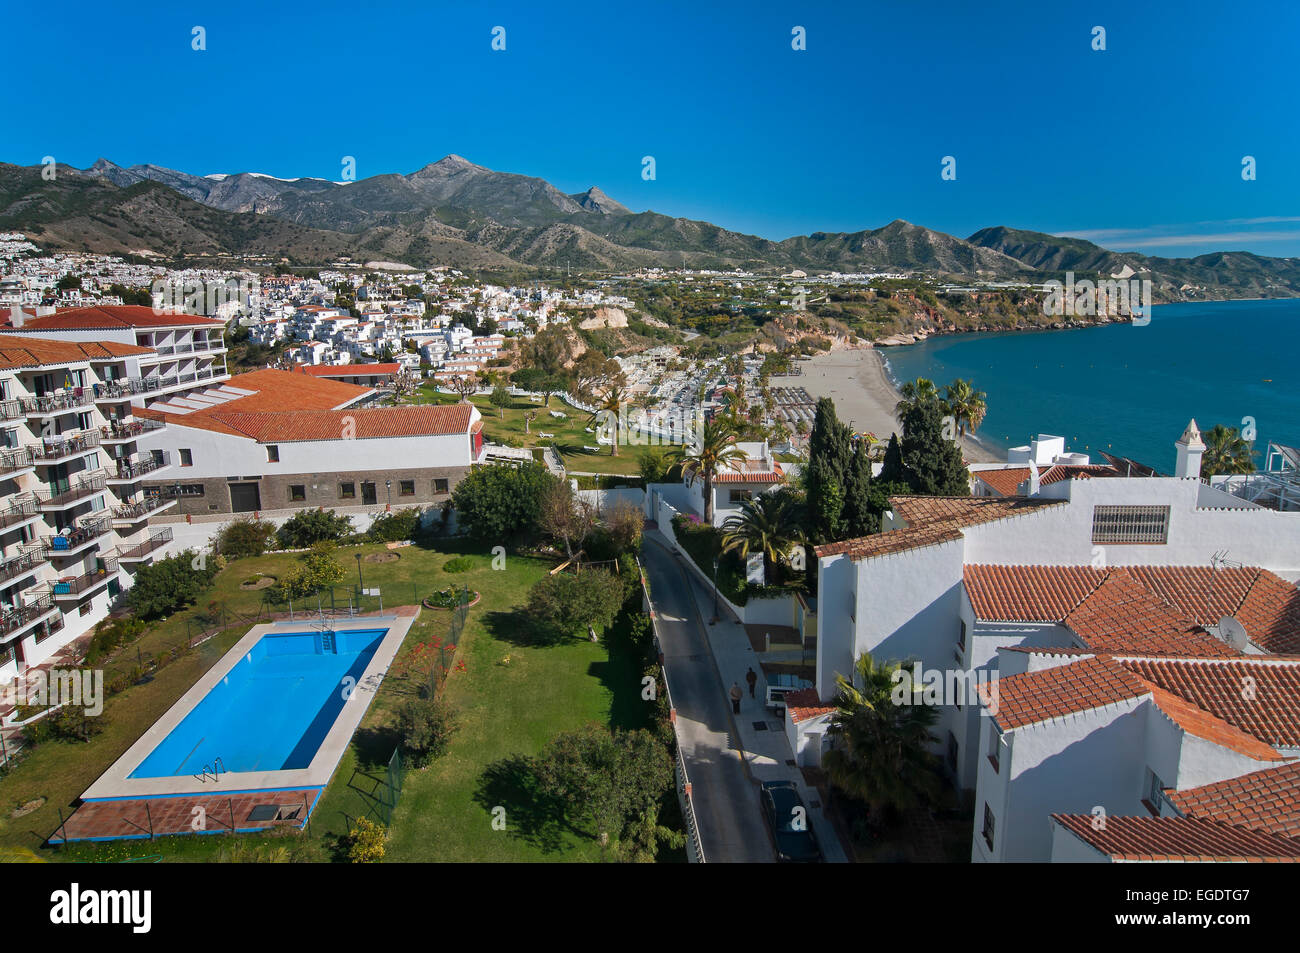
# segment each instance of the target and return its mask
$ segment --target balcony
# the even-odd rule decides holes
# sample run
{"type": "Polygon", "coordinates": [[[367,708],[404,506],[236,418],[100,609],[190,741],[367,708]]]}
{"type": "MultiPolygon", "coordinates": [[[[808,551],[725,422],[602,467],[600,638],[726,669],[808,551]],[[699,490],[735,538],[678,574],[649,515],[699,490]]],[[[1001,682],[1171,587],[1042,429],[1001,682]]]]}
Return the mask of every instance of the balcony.
{"type": "Polygon", "coordinates": [[[34,397],[20,397],[24,412],[28,416],[40,416],[59,415],[89,409],[94,399],[92,390],[88,388],[75,388],[69,391],[34,397]]]}
{"type": "Polygon", "coordinates": [[[5,400],[0,400],[0,421],[5,421],[14,420],[24,416],[25,412],[21,401],[16,399],[7,399],[5,400]]]}
{"type": "Polygon", "coordinates": [[[48,561],[43,545],[36,545],[24,550],[18,555],[0,564],[0,585],[31,572],[48,561]]]}
{"type": "Polygon", "coordinates": [[[122,562],[134,562],[143,560],[150,557],[152,553],[173,540],[173,533],[171,528],[167,527],[150,535],[148,539],[137,545],[127,549],[119,548],[118,559],[122,562]]]}
{"type": "Polygon", "coordinates": [[[0,510],[0,530],[6,530],[36,518],[38,513],[37,506],[38,501],[35,495],[29,494],[11,498],[10,505],[0,510]]]}
{"type": "Polygon", "coordinates": [[[0,635],[8,634],[24,627],[39,619],[50,612],[54,607],[51,595],[44,593],[22,606],[0,605],[0,635]]]}
{"type": "Polygon", "coordinates": [[[51,594],[55,600],[68,599],[78,599],[87,593],[105,584],[117,575],[119,567],[117,557],[109,556],[103,559],[103,568],[96,569],[78,576],[62,577],[51,584],[51,594]]]}
{"type": "Polygon", "coordinates": [[[165,429],[165,423],[149,419],[142,419],[123,423],[117,422],[101,427],[100,431],[102,443],[111,444],[128,442],[146,434],[156,433],[165,429]]]}
{"type": "Polygon", "coordinates": [[[41,493],[36,494],[38,509],[43,512],[65,509],[78,503],[104,490],[106,485],[104,472],[96,472],[92,476],[81,478],[73,482],[65,489],[53,494],[41,493]]]}
{"type": "Polygon", "coordinates": [[[169,466],[169,456],[166,452],[156,451],[152,455],[134,462],[119,461],[116,473],[107,478],[109,483],[130,483],[141,479],[146,475],[160,470],[169,466]]]}
{"type": "Polygon", "coordinates": [[[67,528],[57,535],[45,538],[43,547],[48,557],[64,557],[72,555],[84,549],[90,544],[112,530],[112,519],[108,516],[84,519],[80,525],[67,528]]]}
{"type": "Polygon", "coordinates": [[[160,495],[147,497],[138,501],[114,507],[112,513],[112,520],[119,525],[128,525],[146,518],[152,514],[176,505],[177,499],[168,499],[160,495]]]}
{"type": "Polygon", "coordinates": [[[55,464],[99,446],[101,441],[101,433],[97,430],[89,430],[65,436],[45,438],[43,443],[32,448],[31,455],[36,462],[48,465],[55,464]]]}
{"type": "Polygon", "coordinates": [[[33,451],[27,447],[16,447],[0,450],[0,478],[6,478],[22,470],[30,468],[34,465],[33,451]]]}

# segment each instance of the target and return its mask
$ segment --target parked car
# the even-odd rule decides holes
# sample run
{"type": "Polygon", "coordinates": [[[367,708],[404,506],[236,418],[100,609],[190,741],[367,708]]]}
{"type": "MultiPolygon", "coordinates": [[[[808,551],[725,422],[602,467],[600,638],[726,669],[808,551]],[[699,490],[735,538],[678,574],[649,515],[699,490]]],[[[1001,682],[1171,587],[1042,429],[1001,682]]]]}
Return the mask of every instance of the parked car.
{"type": "Polygon", "coordinates": [[[775,846],[777,861],[811,863],[820,862],[823,858],[811,823],[811,819],[794,782],[790,781],[770,781],[762,783],[760,794],[762,811],[771,832],[775,846]]]}

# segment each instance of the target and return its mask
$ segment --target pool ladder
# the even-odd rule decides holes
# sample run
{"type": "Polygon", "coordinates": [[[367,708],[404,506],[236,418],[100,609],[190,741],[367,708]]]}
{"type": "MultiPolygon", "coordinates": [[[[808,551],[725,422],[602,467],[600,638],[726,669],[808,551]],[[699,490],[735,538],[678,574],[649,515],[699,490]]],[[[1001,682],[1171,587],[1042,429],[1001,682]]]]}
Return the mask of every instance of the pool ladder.
{"type": "Polygon", "coordinates": [[[219,775],[226,771],[223,763],[221,757],[215,757],[213,764],[205,765],[201,775],[197,777],[201,782],[206,783],[209,779],[209,775],[214,782],[219,781],[219,775]]]}

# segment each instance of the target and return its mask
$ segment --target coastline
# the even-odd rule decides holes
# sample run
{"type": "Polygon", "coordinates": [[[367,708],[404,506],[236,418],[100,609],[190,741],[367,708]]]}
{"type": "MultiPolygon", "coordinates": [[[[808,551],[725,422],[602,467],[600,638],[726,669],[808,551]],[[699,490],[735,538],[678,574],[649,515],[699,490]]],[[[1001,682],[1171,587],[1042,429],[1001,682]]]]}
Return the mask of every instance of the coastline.
{"type": "MultiPolygon", "coordinates": [[[[890,434],[901,430],[893,410],[902,395],[887,373],[884,358],[875,348],[840,348],[801,362],[803,373],[795,386],[803,386],[814,398],[829,397],[835,401],[837,415],[856,432],[869,431],[885,442],[890,434]]],[[[962,442],[963,455],[968,463],[993,463],[1006,461],[1004,456],[967,435],[962,442]]]]}

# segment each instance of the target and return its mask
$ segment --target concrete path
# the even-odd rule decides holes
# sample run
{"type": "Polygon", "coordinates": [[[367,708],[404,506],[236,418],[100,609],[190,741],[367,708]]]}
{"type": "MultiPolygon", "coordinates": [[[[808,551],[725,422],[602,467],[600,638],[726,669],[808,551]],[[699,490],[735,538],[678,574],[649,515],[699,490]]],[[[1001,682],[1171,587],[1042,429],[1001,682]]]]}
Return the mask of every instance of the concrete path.
{"type": "Polygon", "coordinates": [[[772,845],[758,802],[758,782],[770,780],[796,781],[827,862],[848,862],[843,850],[820,806],[820,794],[806,784],[796,765],[782,723],[766,709],[758,655],[754,652],[742,624],[725,614],[715,625],[708,625],[714,608],[712,591],[690,562],[673,551],[671,543],[656,529],[646,531],[643,553],[669,679],[683,737],[682,749],[695,793],[696,810],[707,861],[772,861],[772,845]],[[726,693],[734,680],[745,690],[739,717],[732,716],[726,693]],[[751,665],[761,678],[756,698],[750,699],[744,677],[751,665]]]}

